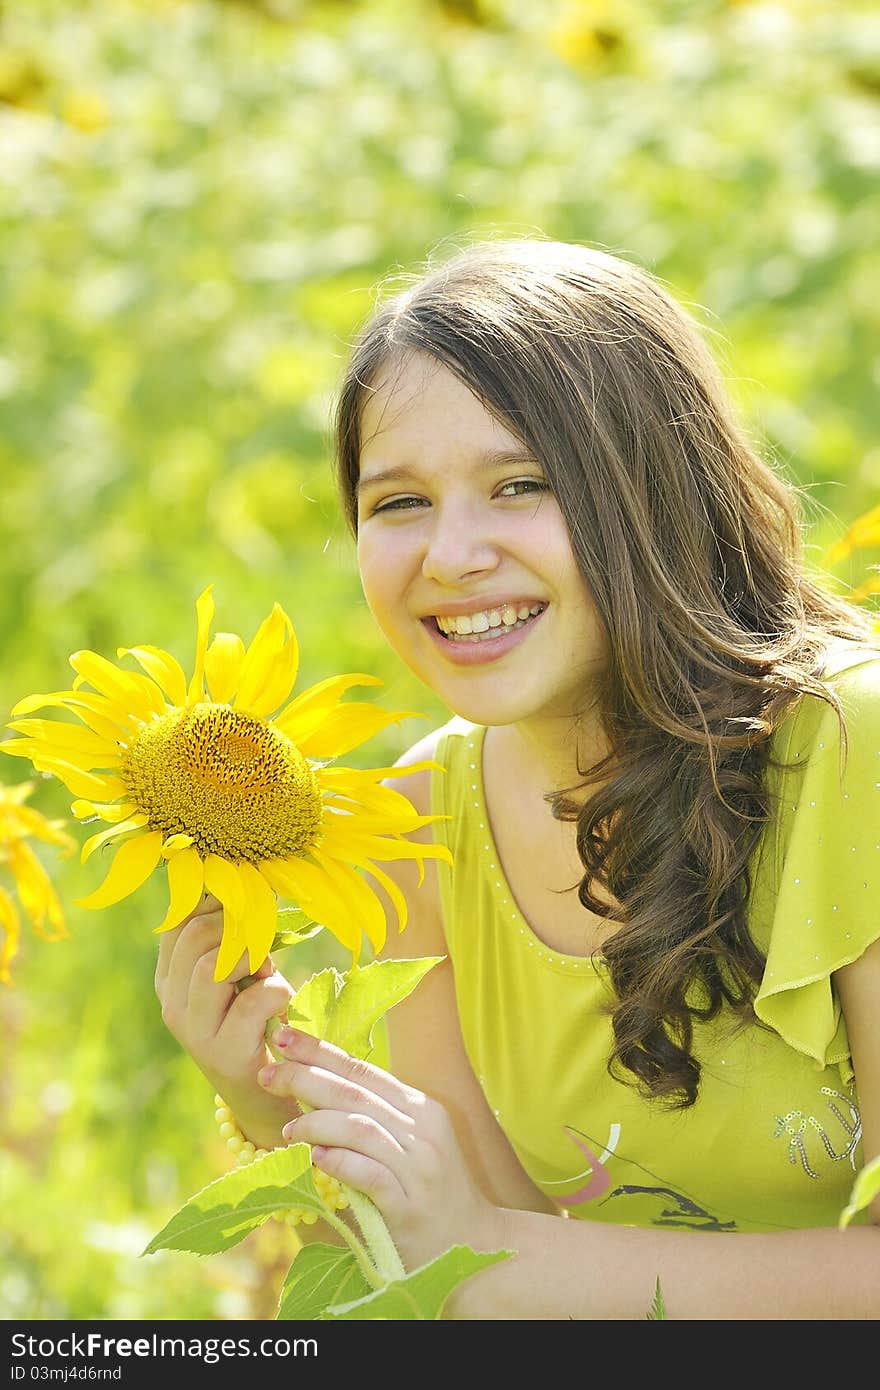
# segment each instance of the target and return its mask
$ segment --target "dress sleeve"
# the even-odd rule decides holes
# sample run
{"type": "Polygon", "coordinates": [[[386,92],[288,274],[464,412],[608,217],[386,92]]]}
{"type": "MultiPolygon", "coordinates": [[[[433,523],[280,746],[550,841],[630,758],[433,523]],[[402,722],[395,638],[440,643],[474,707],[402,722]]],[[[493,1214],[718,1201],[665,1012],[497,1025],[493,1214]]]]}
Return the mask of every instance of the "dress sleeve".
{"type": "Polygon", "coordinates": [[[846,722],[847,740],[845,761],[836,711],[824,701],[806,696],[793,722],[783,759],[795,767],[780,778],[779,832],[775,874],[777,891],[764,978],[755,1000],[755,1013],[792,1047],[814,1059],[819,1068],[839,1064],[844,1082],[853,1078],[845,1021],[831,979],[833,972],[859,958],[880,935],[880,651],[826,680],[840,697],[846,722]]]}

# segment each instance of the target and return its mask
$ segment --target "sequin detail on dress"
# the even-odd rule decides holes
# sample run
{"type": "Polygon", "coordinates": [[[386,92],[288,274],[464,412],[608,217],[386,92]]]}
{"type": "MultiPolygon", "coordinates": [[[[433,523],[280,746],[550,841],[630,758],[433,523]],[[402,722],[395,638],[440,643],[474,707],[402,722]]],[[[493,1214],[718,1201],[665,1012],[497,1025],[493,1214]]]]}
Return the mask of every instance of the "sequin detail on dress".
{"type": "Polygon", "coordinates": [[[813,1167],[808,1156],[805,1138],[811,1131],[818,1135],[822,1145],[831,1160],[837,1162],[848,1159],[854,1172],[856,1167],[855,1151],[862,1137],[862,1127],[859,1109],[853,1100],[838,1091],[823,1086],[819,1092],[826,1097],[826,1103],[844,1132],[848,1137],[843,1149],[838,1152],[825,1128],[813,1115],[806,1115],[802,1110],[794,1110],[783,1116],[776,1116],[777,1128],[773,1138],[778,1138],[785,1134],[789,1136],[788,1159],[791,1164],[796,1164],[799,1158],[806,1175],[817,1180],[822,1176],[813,1167]],[[834,1101],[839,1100],[851,1112],[848,1119],[834,1101]]]}

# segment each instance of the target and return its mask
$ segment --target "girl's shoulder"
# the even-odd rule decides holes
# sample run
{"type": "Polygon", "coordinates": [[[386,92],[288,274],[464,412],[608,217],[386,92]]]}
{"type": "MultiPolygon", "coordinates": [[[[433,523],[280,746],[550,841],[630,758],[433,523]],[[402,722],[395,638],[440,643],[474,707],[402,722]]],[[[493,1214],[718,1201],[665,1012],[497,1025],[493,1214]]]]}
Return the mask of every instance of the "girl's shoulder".
{"type": "Polygon", "coordinates": [[[840,638],[831,642],[826,649],[823,670],[823,678],[834,685],[841,681],[845,684],[852,678],[856,684],[864,683],[880,691],[880,626],[878,626],[876,641],[866,643],[840,638]]]}
{"type": "Polygon", "coordinates": [[[775,754],[800,759],[827,748],[830,741],[839,748],[842,732],[845,736],[847,752],[859,760],[874,758],[880,745],[880,633],[877,646],[843,640],[836,641],[827,648],[820,676],[822,682],[839,702],[843,717],[842,727],[836,710],[828,700],[811,693],[799,699],[774,736],[775,754]]]}
{"type": "Polygon", "coordinates": [[[478,726],[458,716],[453,716],[444,724],[437,727],[405,751],[395,762],[394,769],[399,771],[385,779],[385,785],[405,795],[412,803],[420,815],[431,815],[432,791],[432,777],[447,738],[467,738],[478,726]]]}

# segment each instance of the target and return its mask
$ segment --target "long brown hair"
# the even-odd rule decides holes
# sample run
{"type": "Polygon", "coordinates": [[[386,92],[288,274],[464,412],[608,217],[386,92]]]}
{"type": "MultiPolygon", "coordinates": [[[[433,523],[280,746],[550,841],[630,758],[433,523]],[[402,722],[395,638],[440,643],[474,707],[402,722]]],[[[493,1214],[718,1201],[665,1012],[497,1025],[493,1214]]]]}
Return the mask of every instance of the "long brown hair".
{"type": "Polygon", "coordinates": [[[868,614],[830,593],[804,570],[798,493],[762,460],[736,419],[718,368],[696,324],[654,276],[626,260],[582,246],[528,238],[473,244],[416,278],[379,307],[359,336],[342,385],[336,413],[337,479],[349,526],[355,531],[361,412],[365,392],[391,360],[413,350],[429,354],[455,373],[534,452],[566,518],[576,561],[607,633],[609,655],[599,703],[611,751],[601,764],[580,770],[586,788],[602,783],[585,801],[573,787],[546,795],[556,817],[577,822],[577,844],[585,872],[577,892],[585,908],[622,922],[603,947],[614,995],[611,1070],[671,1105],[688,1107],[697,1097],[701,1066],[692,1052],[694,1019],[712,1019],[725,1004],[746,1020],[766,960],[748,931],[749,862],[773,810],[764,774],[770,760],[770,736],[804,694],[828,701],[844,722],[839,699],[821,679],[823,655],[832,637],[871,641],[868,614]],[[613,912],[592,894],[593,883],[612,894],[613,912]]]}

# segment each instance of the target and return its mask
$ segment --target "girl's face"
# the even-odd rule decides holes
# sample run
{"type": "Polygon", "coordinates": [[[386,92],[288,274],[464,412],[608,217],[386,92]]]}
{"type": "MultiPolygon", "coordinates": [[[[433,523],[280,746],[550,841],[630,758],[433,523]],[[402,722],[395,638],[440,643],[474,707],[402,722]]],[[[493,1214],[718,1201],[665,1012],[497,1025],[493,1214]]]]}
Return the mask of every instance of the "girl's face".
{"type": "Polygon", "coordinates": [[[364,405],[358,498],[358,560],[365,598],[382,632],[406,664],[455,713],[477,724],[502,725],[545,716],[572,716],[590,703],[590,686],[605,660],[605,635],[575,561],[562,511],[546,485],[542,468],[521,443],[452,372],[426,354],[413,353],[388,364],[364,405]]]}

